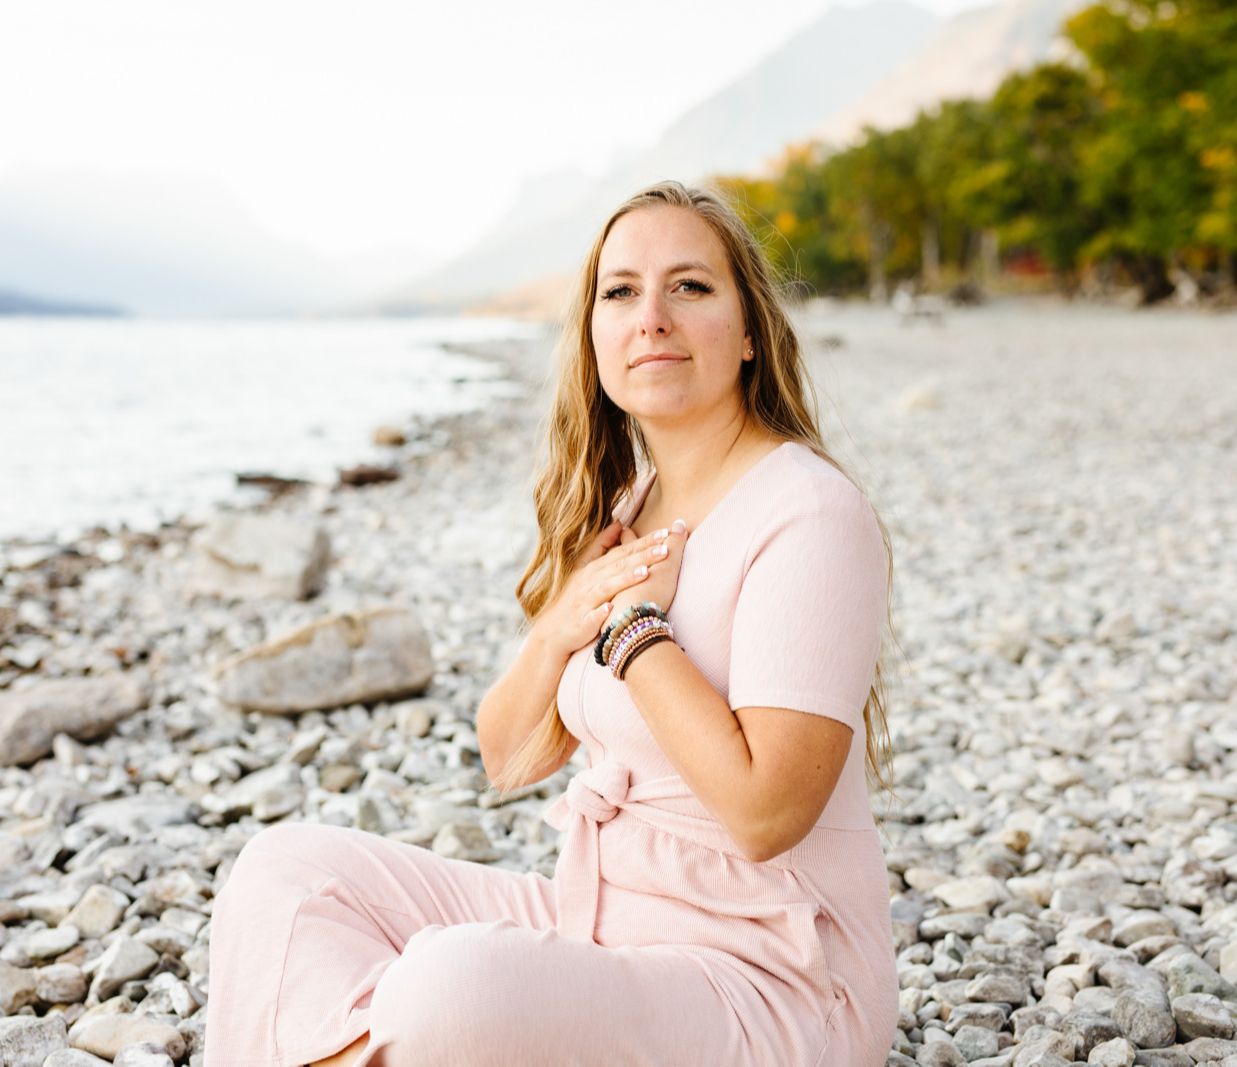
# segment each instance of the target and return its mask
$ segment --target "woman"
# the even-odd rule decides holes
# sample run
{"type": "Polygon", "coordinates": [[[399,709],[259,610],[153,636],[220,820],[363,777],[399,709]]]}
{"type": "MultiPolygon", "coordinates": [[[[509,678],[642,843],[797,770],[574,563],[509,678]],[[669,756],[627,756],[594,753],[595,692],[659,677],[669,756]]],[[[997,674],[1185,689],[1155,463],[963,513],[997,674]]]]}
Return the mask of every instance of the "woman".
{"type": "Polygon", "coordinates": [[[541,539],[516,592],[532,624],[517,658],[479,706],[476,729],[487,774],[501,790],[546,778],[584,742],[589,762],[545,815],[565,835],[554,879],[465,863],[349,829],[293,823],[267,828],[242,850],[213,914],[206,1061],[214,1064],[445,1064],[874,1067],[886,1061],[898,1007],[884,861],[868,800],[865,766],[881,782],[887,746],[879,654],[888,625],[891,562],[886,531],[865,498],[825,451],[807,404],[798,342],[777,299],[763,255],[732,210],[711,194],[666,181],[620,205],[593,244],[562,341],[546,468],[534,493],[541,539]]]}

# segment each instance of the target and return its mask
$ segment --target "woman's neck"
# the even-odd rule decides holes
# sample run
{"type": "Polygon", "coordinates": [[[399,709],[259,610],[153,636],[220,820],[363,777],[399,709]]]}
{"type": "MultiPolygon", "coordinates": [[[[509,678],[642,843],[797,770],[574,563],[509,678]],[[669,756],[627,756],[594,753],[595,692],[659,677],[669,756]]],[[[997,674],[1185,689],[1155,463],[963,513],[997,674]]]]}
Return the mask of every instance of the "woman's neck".
{"type": "Polygon", "coordinates": [[[739,421],[729,423],[710,433],[675,434],[668,432],[651,434],[642,426],[656,476],[640,511],[638,526],[640,531],[651,524],[664,526],[680,516],[693,528],[749,467],[782,440],[741,414],[739,421]]]}

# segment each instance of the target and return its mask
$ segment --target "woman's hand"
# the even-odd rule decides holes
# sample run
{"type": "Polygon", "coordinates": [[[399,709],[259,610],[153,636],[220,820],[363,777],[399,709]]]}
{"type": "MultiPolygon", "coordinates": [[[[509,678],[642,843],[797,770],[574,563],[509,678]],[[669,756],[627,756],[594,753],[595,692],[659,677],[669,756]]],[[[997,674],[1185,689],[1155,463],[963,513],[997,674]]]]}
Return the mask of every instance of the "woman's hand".
{"type": "Polygon", "coordinates": [[[539,615],[532,629],[549,653],[564,660],[599,636],[603,624],[620,601],[626,606],[649,598],[667,607],[657,596],[672,596],[677,582],[678,562],[673,563],[674,575],[667,589],[660,577],[667,561],[681,558],[681,545],[661,553],[657,550],[684,537],[662,529],[638,539],[616,519],[595,538],[554,602],[539,615]],[[652,587],[655,582],[655,593],[640,592],[652,587]],[[627,600],[620,598],[633,592],[627,600]]]}
{"type": "MultiPolygon", "coordinates": [[[[603,626],[616,619],[629,607],[647,600],[655,603],[664,610],[668,611],[677,591],[677,586],[687,534],[685,525],[682,520],[676,520],[669,530],[666,538],[657,543],[666,545],[668,551],[650,571],[648,577],[638,585],[629,588],[615,595],[610,612],[604,621],[603,626]]],[[[625,528],[619,540],[621,544],[639,544],[642,539],[637,539],[631,531],[625,528]]]]}

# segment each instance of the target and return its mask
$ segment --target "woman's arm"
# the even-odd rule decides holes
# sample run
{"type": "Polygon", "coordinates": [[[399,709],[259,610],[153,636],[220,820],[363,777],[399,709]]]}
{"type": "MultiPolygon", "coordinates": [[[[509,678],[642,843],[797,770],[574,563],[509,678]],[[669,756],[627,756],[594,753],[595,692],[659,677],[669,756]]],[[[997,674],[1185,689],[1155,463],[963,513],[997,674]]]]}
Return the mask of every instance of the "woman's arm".
{"type": "MultiPolygon", "coordinates": [[[[724,698],[681,647],[668,640],[652,644],[629,664],[625,676],[631,697],[659,745],[701,803],[725,826],[746,856],[760,862],[797,845],[819,819],[838,781],[853,744],[866,748],[864,709],[871,685],[885,620],[887,555],[875,515],[859,491],[831,486],[823,497],[806,494],[771,513],[751,543],[729,633],[730,649],[728,691],[724,698]]],[[[671,568],[660,578],[650,578],[650,594],[677,580],[684,545],[678,536],[671,538],[671,568]]]]}
{"type": "MultiPolygon", "coordinates": [[[[617,594],[640,588],[650,568],[659,567],[663,557],[653,550],[668,537],[668,531],[660,531],[619,544],[624,528],[616,519],[593,539],[556,600],[538,616],[513,664],[487,693],[476,713],[476,727],[483,764],[492,782],[502,771],[507,762],[549,712],[564,670],[574,652],[595,640],[617,594]]],[[[563,756],[536,769],[525,784],[542,780],[563,766],[580,742],[572,737],[563,756]]]]}
{"type": "Polygon", "coordinates": [[[624,675],[629,692],[655,739],[696,797],[726,828],[747,857],[758,863],[780,854],[799,842],[817,822],[837,783],[850,748],[852,729],[838,720],[783,708],[747,707],[734,711],[677,644],[667,641],[654,644],[633,661],[624,675]]]}
{"type": "MultiPolygon", "coordinates": [[[[569,658],[553,651],[534,628],[529,634],[514,662],[499,680],[490,688],[477,710],[475,724],[482,761],[487,775],[492,782],[502,770],[509,758],[543,719],[556,695],[560,680],[569,658]]],[[[543,780],[563,766],[578,746],[579,740],[573,738],[562,758],[537,770],[526,784],[543,780]]]]}

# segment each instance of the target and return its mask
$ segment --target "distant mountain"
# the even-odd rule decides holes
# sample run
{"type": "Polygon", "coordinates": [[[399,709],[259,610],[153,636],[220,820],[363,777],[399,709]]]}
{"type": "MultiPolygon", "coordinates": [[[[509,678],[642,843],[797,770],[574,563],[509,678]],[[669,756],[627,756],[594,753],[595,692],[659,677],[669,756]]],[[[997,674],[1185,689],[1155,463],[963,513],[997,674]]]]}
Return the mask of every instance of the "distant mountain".
{"type": "Polygon", "coordinates": [[[834,7],[727,87],[681,116],[650,149],[630,154],[600,180],[562,171],[527,182],[516,197],[513,208],[482,240],[454,260],[416,280],[384,301],[386,308],[397,309],[403,301],[458,303],[502,292],[548,275],[569,273],[583,257],[588,242],[611,209],[642,186],[669,177],[695,183],[711,174],[751,172],[793,141],[808,137],[825,116],[851,104],[914,53],[938,24],[936,16],[904,0],[881,0],[865,7],[834,7]]]}
{"type": "Polygon", "coordinates": [[[122,308],[86,304],[36,297],[10,290],[0,290],[0,315],[111,317],[124,317],[127,313],[122,308]]]}
{"type": "Polygon", "coordinates": [[[54,173],[0,178],[0,285],[25,292],[72,293],[84,303],[127,307],[137,314],[154,316],[299,315],[349,311],[389,280],[423,269],[429,258],[408,250],[394,250],[341,262],[327,262],[308,249],[272,236],[256,223],[238,201],[216,186],[201,181],[54,173]]]}
{"type": "Polygon", "coordinates": [[[947,99],[987,97],[1012,70],[1031,67],[1063,50],[1058,31],[1066,18],[1092,0],[1006,0],[1002,3],[961,13],[939,27],[919,50],[852,104],[830,114],[814,131],[816,137],[828,143],[847,144],[857,137],[866,123],[884,130],[910,123],[919,111],[947,99]]]}
{"type": "Polygon", "coordinates": [[[834,7],[735,82],[683,116],[646,152],[633,154],[600,180],[560,174],[548,178],[554,195],[546,196],[539,180],[527,183],[507,216],[468,252],[417,280],[385,303],[396,308],[403,301],[462,303],[551,316],[557,312],[567,280],[582,259],[588,243],[610,210],[642,185],[668,176],[695,182],[715,173],[761,173],[788,144],[813,138],[842,146],[856,139],[865,124],[889,128],[912,120],[917,111],[947,98],[987,96],[1012,69],[1030,66],[1063,50],[1057,32],[1063,20],[1088,0],[1005,0],[943,20],[900,0],[888,0],[860,8],[834,7]]]}

